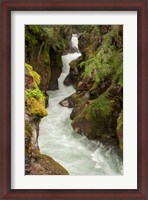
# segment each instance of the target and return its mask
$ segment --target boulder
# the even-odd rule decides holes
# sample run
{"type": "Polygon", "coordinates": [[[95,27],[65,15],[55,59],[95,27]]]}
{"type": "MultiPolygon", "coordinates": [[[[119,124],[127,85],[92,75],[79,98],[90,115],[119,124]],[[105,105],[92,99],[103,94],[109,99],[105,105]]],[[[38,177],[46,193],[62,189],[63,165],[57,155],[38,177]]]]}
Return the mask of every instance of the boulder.
{"type": "Polygon", "coordinates": [[[72,124],[73,129],[78,133],[84,135],[90,139],[96,140],[96,139],[105,144],[108,144],[115,145],[119,143],[118,141],[119,141],[116,130],[117,124],[117,120],[121,111],[122,108],[120,100],[120,95],[121,97],[122,92],[121,88],[117,85],[113,85],[115,86],[110,87],[108,91],[108,100],[104,100],[104,96],[100,96],[96,99],[92,100],[86,99],[82,101],[77,101],[77,102],[74,107],[71,114],[72,124]]]}

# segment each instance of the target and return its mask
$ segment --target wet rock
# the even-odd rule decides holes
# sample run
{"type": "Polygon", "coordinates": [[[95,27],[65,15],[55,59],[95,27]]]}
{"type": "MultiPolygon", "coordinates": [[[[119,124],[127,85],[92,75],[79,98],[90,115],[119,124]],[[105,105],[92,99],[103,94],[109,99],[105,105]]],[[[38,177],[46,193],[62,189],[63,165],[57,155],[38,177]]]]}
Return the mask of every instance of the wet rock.
{"type": "Polygon", "coordinates": [[[50,157],[46,155],[41,154],[37,154],[34,159],[36,161],[32,162],[32,163],[30,167],[30,175],[67,175],[69,174],[67,170],[66,170],[58,163],[50,157]]]}
{"type": "Polygon", "coordinates": [[[77,90],[80,91],[86,91],[90,90],[93,86],[94,84],[94,80],[91,78],[83,78],[77,85],[77,90]]]}
{"type": "Polygon", "coordinates": [[[121,111],[122,107],[120,104],[120,98],[119,98],[122,92],[120,87],[116,85],[113,88],[111,87],[108,93],[108,97],[112,104],[111,112],[109,113],[103,114],[101,110],[98,109],[99,107],[95,110],[93,110],[94,113],[92,114],[92,103],[99,100],[99,96],[97,100],[96,99],[92,100],[91,101],[86,99],[86,101],[78,102],[74,107],[71,114],[72,124],[73,129],[78,133],[84,135],[90,139],[96,140],[96,139],[105,144],[109,145],[109,144],[113,145],[117,145],[119,143],[117,134],[116,130],[117,124],[117,119],[121,111]]]}
{"type": "MultiPolygon", "coordinates": [[[[59,164],[50,157],[45,155],[41,155],[38,143],[39,129],[39,124],[41,120],[41,118],[47,115],[47,111],[45,109],[45,103],[44,96],[48,101],[48,95],[46,92],[42,93],[38,87],[38,85],[40,82],[40,76],[34,71],[33,70],[32,66],[28,65],[24,65],[26,66],[25,80],[27,81],[25,83],[26,89],[31,89],[27,92],[30,92],[28,96],[26,96],[25,101],[25,175],[68,175],[68,173],[66,169],[65,169],[59,164]],[[30,69],[30,73],[28,70],[26,69],[30,69]],[[36,96],[33,96],[35,92],[36,96]]],[[[46,107],[47,105],[47,100],[46,102],[46,107]]]]}
{"type": "Polygon", "coordinates": [[[25,89],[34,88],[34,85],[32,76],[30,76],[30,75],[25,73],[25,89]]]}
{"type": "Polygon", "coordinates": [[[118,144],[118,139],[116,133],[116,126],[115,119],[111,116],[107,118],[103,118],[103,117],[99,115],[94,119],[88,118],[90,117],[86,111],[87,110],[83,110],[78,116],[76,115],[72,123],[72,126],[75,131],[80,134],[82,134],[89,138],[89,139],[98,140],[104,144],[111,144],[113,145],[118,144]]]}
{"type": "Polygon", "coordinates": [[[48,90],[57,90],[59,89],[58,84],[58,78],[59,78],[62,71],[63,64],[62,63],[62,57],[61,59],[62,53],[56,52],[52,47],[50,50],[50,57],[52,58],[50,63],[51,73],[51,78],[48,86],[48,90]]]}
{"type": "Polygon", "coordinates": [[[78,48],[74,47],[71,46],[69,50],[69,53],[79,53],[79,52],[78,48]]]}
{"type": "Polygon", "coordinates": [[[70,71],[66,78],[65,77],[64,84],[67,86],[73,85],[75,89],[76,87],[78,82],[80,81],[82,72],[83,72],[83,68],[80,68],[79,66],[79,62],[83,60],[82,59],[80,56],[79,58],[71,62],[70,62],[69,66],[70,64],[70,71]]]}
{"type": "Polygon", "coordinates": [[[55,161],[50,157],[46,155],[41,154],[39,148],[38,144],[39,128],[40,119],[36,117],[31,117],[27,115],[26,114],[25,121],[25,174],[28,175],[68,175],[68,174],[67,170],[63,168],[60,164],[55,161]]]}
{"type": "Polygon", "coordinates": [[[68,74],[64,81],[64,85],[68,86],[73,85],[75,87],[76,87],[77,77],[77,75],[69,74],[68,74]]]}
{"type": "Polygon", "coordinates": [[[73,103],[72,99],[68,98],[66,98],[59,103],[59,104],[64,107],[73,108],[74,106],[74,101],[73,103]]]}
{"type": "Polygon", "coordinates": [[[111,77],[107,77],[103,79],[99,84],[95,83],[94,84],[90,90],[90,98],[88,99],[94,99],[98,97],[100,95],[108,89],[111,84],[112,78],[111,77]]]}

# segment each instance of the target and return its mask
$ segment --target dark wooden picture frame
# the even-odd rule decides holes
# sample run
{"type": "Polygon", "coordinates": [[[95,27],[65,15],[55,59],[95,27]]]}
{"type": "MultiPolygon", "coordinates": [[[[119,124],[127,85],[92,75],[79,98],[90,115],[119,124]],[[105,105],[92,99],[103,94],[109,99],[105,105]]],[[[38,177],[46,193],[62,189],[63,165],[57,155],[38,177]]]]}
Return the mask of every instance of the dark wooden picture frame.
{"type": "Polygon", "coordinates": [[[0,170],[0,199],[105,199],[117,199],[148,200],[148,138],[147,116],[148,110],[147,97],[148,73],[147,69],[148,59],[147,53],[148,47],[148,0],[74,0],[76,1],[68,0],[16,0],[2,0],[1,5],[1,16],[0,35],[1,43],[0,75],[1,82],[0,87],[0,92],[1,96],[0,101],[0,170]],[[101,189],[93,190],[71,189],[69,190],[65,189],[33,190],[19,189],[13,190],[11,188],[11,94],[11,70],[11,11],[137,11],[138,21],[137,19],[138,30],[137,34],[138,42],[137,40],[138,64],[137,68],[138,73],[137,82],[138,102],[137,106],[138,116],[138,122],[137,127],[138,132],[137,157],[138,161],[137,172],[138,181],[137,189],[130,190],[130,189],[119,190],[115,189],[101,189]]]}

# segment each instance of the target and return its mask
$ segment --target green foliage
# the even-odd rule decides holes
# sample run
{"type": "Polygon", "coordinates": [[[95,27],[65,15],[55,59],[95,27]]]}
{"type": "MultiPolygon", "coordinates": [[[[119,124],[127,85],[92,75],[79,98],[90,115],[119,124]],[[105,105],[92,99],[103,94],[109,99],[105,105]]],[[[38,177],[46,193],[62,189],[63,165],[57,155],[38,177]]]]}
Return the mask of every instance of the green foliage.
{"type": "MultiPolygon", "coordinates": [[[[123,54],[121,48],[119,48],[116,46],[114,41],[118,41],[122,42],[122,38],[120,38],[118,33],[119,31],[119,26],[112,26],[112,29],[106,33],[103,37],[103,41],[96,51],[95,55],[92,56],[88,59],[87,60],[80,63],[80,67],[85,67],[84,76],[93,78],[98,83],[107,76],[110,75],[111,75],[114,81],[115,81],[122,86],[123,86],[123,54]]],[[[100,34],[99,32],[98,30],[98,34],[100,34]]],[[[90,48],[89,46],[87,49],[90,48]]]]}
{"type": "Polygon", "coordinates": [[[30,46],[33,47],[35,46],[37,42],[43,43],[42,42],[44,41],[45,44],[53,47],[53,49],[61,51],[68,47],[68,43],[56,30],[54,26],[44,25],[26,25],[25,40],[27,44],[28,42],[30,46]]]}
{"type": "Polygon", "coordinates": [[[31,65],[25,63],[25,67],[28,69],[29,73],[33,78],[34,83],[35,87],[39,86],[40,82],[40,75],[36,72],[34,71],[31,65]]]}
{"type": "Polygon", "coordinates": [[[89,106],[87,110],[90,115],[95,118],[96,118],[96,114],[99,113],[103,116],[101,117],[106,117],[111,114],[114,103],[114,100],[111,100],[107,99],[107,93],[105,92],[96,99],[91,101],[89,106]]]}
{"type": "Polygon", "coordinates": [[[29,43],[29,46],[35,46],[37,43],[37,41],[35,37],[34,38],[34,34],[31,34],[33,33],[29,31],[29,26],[25,26],[25,41],[28,45],[29,43]]]}
{"type": "Polygon", "coordinates": [[[45,97],[44,95],[38,87],[34,88],[36,89],[27,89],[25,92],[25,100],[26,110],[25,108],[26,113],[30,115],[31,116],[35,116],[42,117],[47,115],[47,112],[45,108],[45,97]]]}
{"type": "Polygon", "coordinates": [[[27,89],[25,92],[25,98],[28,99],[35,98],[39,100],[40,99],[45,100],[45,96],[44,95],[38,87],[34,88],[36,89],[27,89]]]}

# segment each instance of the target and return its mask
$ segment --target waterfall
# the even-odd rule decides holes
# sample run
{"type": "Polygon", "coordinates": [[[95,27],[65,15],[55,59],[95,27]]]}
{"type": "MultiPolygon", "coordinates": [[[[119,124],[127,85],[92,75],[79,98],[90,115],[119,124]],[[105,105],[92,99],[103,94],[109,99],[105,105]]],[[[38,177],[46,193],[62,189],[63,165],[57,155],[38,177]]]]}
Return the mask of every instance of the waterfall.
{"type": "MultiPolygon", "coordinates": [[[[59,84],[59,90],[55,91],[48,91],[49,97],[49,107],[47,108],[48,116],[44,117],[41,121],[40,125],[39,138],[39,145],[41,153],[51,156],[55,160],[68,170],[71,175],[119,175],[123,174],[122,161],[115,147],[107,148],[97,141],[93,141],[88,139],[84,136],[75,133],[71,126],[70,114],[72,110],[66,107],[62,107],[59,103],[60,101],[74,93],[75,89],[71,86],[68,87],[63,84],[64,78],[68,75],[70,67],[69,63],[77,58],[82,54],[78,53],[74,53],[62,56],[63,66],[63,70],[58,80],[59,84]]],[[[73,35],[71,42],[77,49],[78,40],[77,35],[73,35]]]]}

